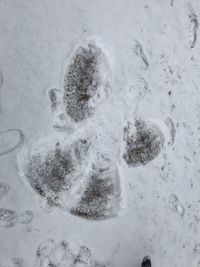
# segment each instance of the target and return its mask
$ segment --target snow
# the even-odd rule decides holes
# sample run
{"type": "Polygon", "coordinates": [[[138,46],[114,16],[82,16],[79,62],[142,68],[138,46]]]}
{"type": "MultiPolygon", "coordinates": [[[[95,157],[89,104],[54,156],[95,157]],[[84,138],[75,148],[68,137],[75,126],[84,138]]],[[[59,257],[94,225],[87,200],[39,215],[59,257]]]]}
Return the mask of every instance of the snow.
{"type": "Polygon", "coordinates": [[[0,214],[0,266],[37,267],[46,266],[50,263],[59,266],[100,266],[130,267],[139,266],[143,257],[147,255],[151,257],[153,266],[198,267],[200,263],[200,171],[199,167],[200,139],[200,71],[199,64],[200,60],[198,31],[199,26],[200,2],[196,0],[139,0],[100,0],[73,0],[0,0],[0,7],[0,214]],[[67,188],[61,193],[48,197],[55,200],[54,205],[50,205],[46,197],[42,197],[35,191],[27,177],[26,168],[34,154],[40,153],[44,165],[49,151],[55,151],[59,145],[72,156],[77,173],[67,177],[68,181],[77,181],[66,193],[67,188]],[[91,96],[86,94],[81,100],[89,98],[92,112],[87,114],[87,118],[77,121],[67,112],[66,101],[63,101],[64,87],[64,78],[81,46],[86,49],[91,42],[97,55],[97,67],[93,72],[92,88],[97,88],[97,95],[91,96]],[[88,203],[84,197],[92,191],[91,173],[101,173],[102,187],[98,194],[107,187],[106,196],[107,202],[92,201],[88,203]],[[102,208],[101,216],[90,216],[86,218],[72,212],[73,207],[78,205],[89,213],[95,205],[102,208]],[[140,156],[133,158],[126,153],[137,150],[140,156]],[[89,147],[86,153],[81,144],[88,139],[89,147]],[[41,258],[36,255],[40,247],[44,248],[41,258]],[[145,125],[138,133],[137,126],[145,125]]]}

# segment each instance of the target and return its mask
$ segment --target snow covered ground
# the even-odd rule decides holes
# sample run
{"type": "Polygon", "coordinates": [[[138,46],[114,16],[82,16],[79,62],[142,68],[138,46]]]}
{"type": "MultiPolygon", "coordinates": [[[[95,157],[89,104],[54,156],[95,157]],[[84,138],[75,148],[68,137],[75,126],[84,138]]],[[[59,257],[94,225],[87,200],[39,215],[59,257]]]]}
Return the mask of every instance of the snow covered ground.
{"type": "Polygon", "coordinates": [[[175,267],[200,266],[200,86],[200,69],[199,28],[200,4],[199,0],[78,0],[0,0],[0,215],[0,267],[6,267],[95,266],[128,267],[139,267],[143,256],[150,255],[154,267],[175,267]]]}

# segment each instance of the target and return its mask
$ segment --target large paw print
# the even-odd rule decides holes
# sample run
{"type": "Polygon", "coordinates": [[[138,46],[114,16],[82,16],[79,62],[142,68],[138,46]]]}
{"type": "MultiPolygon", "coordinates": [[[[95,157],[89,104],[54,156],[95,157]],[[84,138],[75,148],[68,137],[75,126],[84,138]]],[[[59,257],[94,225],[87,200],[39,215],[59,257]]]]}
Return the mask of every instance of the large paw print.
{"type": "MultiPolygon", "coordinates": [[[[109,97],[109,93],[112,87],[110,82],[111,70],[108,53],[105,50],[99,43],[93,40],[88,42],[84,42],[72,53],[63,77],[62,90],[56,89],[50,89],[48,93],[50,100],[51,110],[58,115],[55,128],[63,131],[53,132],[50,137],[45,136],[36,142],[32,142],[23,150],[19,159],[19,165],[20,173],[28,184],[39,197],[44,200],[45,205],[49,207],[55,206],[63,209],[74,215],[92,220],[100,220],[118,216],[122,205],[121,178],[119,172],[119,165],[123,160],[129,168],[135,167],[144,166],[157,157],[161,151],[165,141],[165,137],[162,131],[155,124],[139,119],[134,119],[127,121],[124,127],[119,124],[119,132],[123,132],[123,147],[120,152],[121,145],[120,140],[116,138],[115,149],[111,148],[110,143],[105,143],[103,139],[99,138],[99,134],[97,125],[99,117],[95,117],[98,109],[104,114],[104,105],[109,97]],[[64,126],[58,126],[61,120],[64,126]],[[113,152],[114,150],[119,152],[118,154],[113,152]]],[[[105,133],[104,138],[110,138],[105,133]]]]}

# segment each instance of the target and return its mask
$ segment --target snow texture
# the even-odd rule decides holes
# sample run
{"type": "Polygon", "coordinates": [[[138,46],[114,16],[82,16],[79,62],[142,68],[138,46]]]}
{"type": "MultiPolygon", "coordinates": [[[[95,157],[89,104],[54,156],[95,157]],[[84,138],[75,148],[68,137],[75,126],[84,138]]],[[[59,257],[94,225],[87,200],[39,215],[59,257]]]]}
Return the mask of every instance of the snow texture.
{"type": "Polygon", "coordinates": [[[95,1],[61,0],[0,0],[0,33],[1,37],[0,50],[0,267],[119,267],[140,266],[143,257],[147,255],[151,257],[153,266],[174,267],[200,266],[200,155],[200,74],[199,28],[200,2],[196,0],[126,0],[95,1]]]}

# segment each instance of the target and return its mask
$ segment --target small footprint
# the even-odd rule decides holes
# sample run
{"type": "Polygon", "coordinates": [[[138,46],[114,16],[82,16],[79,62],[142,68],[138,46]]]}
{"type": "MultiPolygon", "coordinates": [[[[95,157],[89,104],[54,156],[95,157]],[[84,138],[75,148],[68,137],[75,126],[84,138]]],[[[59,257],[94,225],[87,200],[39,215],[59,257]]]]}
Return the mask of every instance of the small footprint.
{"type": "Polygon", "coordinates": [[[171,209],[182,217],[183,217],[185,213],[185,209],[182,204],[178,198],[175,194],[171,194],[169,197],[169,201],[170,207],[171,209]]]}
{"type": "Polygon", "coordinates": [[[33,212],[29,210],[27,210],[23,211],[23,212],[19,214],[18,218],[18,222],[21,224],[27,224],[31,223],[34,217],[33,212]]]}
{"type": "Polygon", "coordinates": [[[99,262],[93,259],[92,252],[88,247],[84,246],[80,246],[78,249],[78,253],[72,249],[70,243],[63,240],[57,243],[52,239],[50,239],[41,243],[41,244],[37,250],[36,257],[34,264],[34,267],[104,267],[108,266],[108,264],[99,262]]]}
{"type": "Polygon", "coordinates": [[[17,223],[17,219],[18,219],[17,213],[13,210],[4,208],[0,208],[0,227],[6,227],[4,228],[12,227],[17,223]]]}
{"type": "Polygon", "coordinates": [[[17,214],[17,212],[12,209],[4,208],[0,208],[0,227],[9,228],[15,226],[17,223],[22,224],[27,224],[31,223],[34,217],[33,212],[29,210],[25,210],[25,211],[19,214],[17,214]]]}

